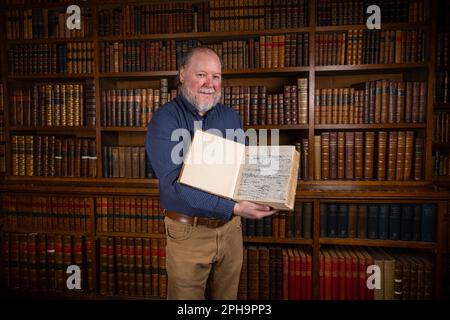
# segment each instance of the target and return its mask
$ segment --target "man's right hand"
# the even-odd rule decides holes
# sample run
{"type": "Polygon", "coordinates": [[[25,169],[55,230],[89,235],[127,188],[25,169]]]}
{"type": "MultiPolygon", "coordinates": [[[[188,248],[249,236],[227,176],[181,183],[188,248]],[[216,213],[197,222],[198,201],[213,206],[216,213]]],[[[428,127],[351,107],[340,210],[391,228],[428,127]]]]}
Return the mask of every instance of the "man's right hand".
{"type": "Polygon", "coordinates": [[[247,201],[240,201],[235,204],[233,211],[234,215],[241,216],[248,219],[261,219],[267,216],[269,216],[277,212],[277,211],[266,205],[259,204],[247,201]]]}

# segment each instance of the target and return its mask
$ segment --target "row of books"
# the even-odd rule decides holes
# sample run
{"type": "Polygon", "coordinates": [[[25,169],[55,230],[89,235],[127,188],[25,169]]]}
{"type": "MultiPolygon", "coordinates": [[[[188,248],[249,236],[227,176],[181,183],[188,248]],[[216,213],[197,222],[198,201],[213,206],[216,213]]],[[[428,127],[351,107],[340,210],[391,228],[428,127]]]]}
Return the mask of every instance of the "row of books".
{"type": "MultiPolygon", "coordinates": [[[[256,68],[279,68],[301,66],[307,66],[309,62],[309,34],[287,34],[285,35],[273,35],[261,36],[255,39],[226,41],[216,44],[208,44],[206,45],[216,51],[223,62],[224,68],[230,70],[256,68]]],[[[168,41],[131,40],[119,42],[100,42],[100,48],[101,56],[100,67],[101,72],[122,72],[155,71],[175,70],[188,48],[202,46],[202,42],[193,40],[185,41],[166,40],[168,41]]]]}
{"type": "MultiPolygon", "coordinates": [[[[433,298],[434,276],[434,263],[426,256],[420,253],[406,252],[396,249],[386,249],[375,247],[332,246],[320,248],[319,256],[319,299],[324,300],[428,300],[433,298]],[[369,269],[374,266],[378,267],[380,279],[377,285],[369,278],[372,274],[369,269]]],[[[238,292],[238,300],[311,300],[313,291],[312,280],[312,259],[310,250],[304,247],[246,246],[244,250],[244,256],[238,292]]]]}
{"type": "Polygon", "coordinates": [[[231,107],[238,112],[244,125],[249,125],[306,124],[308,117],[307,111],[308,79],[304,78],[299,78],[296,85],[292,85],[284,86],[283,93],[279,93],[267,94],[267,88],[264,86],[242,86],[224,87],[223,103],[231,107]]]}
{"type": "Polygon", "coordinates": [[[103,177],[108,178],[129,178],[127,179],[136,178],[153,178],[154,174],[149,165],[144,147],[141,145],[118,145],[114,146],[103,146],[103,177]]]}
{"type": "Polygon", "coordinates": [[[18,75],[23,74],[53,74],[57,73],[80,74],[93,73],[94,55],[93,43],[89,42],[70,42],[63,44],[23,44],[11,45],[8,50],[8,57],[9,73],[18,75]]]}
{"type": "Polygon", "coordinates": [[[434,205],[430,204],[348,204],[322,203],[320,206],[320,237],[343,238],[360,238],[390,240],[415,241],[420,241],[431,242],[435,241],[436,217],[436,209],[434,205]]]}
{"type": "Polygon", "coordinates": [[[315,40],[315,51],[316,65],[320,66],[331,65],[387,64],[400,63],[417,63],[425,61],[425,35],[424,30],[374,30],[360,29],[358,30],[350,30],[342,32],[325,32],[317,34],[315,40]]]}
{"type": "Polygon", "coordinates": [[[74,291],[67,287],[67,280],[74,272],[67,273],[68,267],[72,265],[78,266],[81,271],[81,289],[73,289],[76,291],[91,291],[95,290],[95,280],[93,256],[93,243],[91,239],[81,236],[59,235],[40,233],[15,233],[1,232],[1,253],[3,269],[1,276],[4,288],[17,289],[32,292],[62,292],[74,291]]]}
{"type": "Polygon", "coordinates": [[[312,235],[313,204],[308,202],[297,202],[294,207],[294,211],[280,211],[272,216],[258,220],[242,219],[242,223],[243,235],[249,237],[270,237],[276,239],[287,239],[298,238],[311,239],[312,235]]]}
{"type": "Polygon", "coordinates": [[[306,138],[302,138],[302,139],[296,142],[295,143],[295,147],[296,151],[298,151],[300,155],[299,162],[298,179],[305,180],[309,180],[309,148],[309,140],[306,138]]]}
{"type": "Polygon", "coordinates": [[[99,242],[99,294],[113,296],[113,295],[166,298],[167,290],[166,253],[165,248],[167,239],[163,238],[158,239],[140,238],[110,237],[100,237],[99,242]]]}
{"type": "Polygon", "coordinates": [[[95,139],[89,138],[70,138],[65,136],[41,135],[11,135],[11,143],[12,175],[19,176],[35,176],[58,177],[97,177],[97,163],[95,139]]]}
{"type": "Polygon", "coordinates": [[[92,223],[91,214],[93,210],[90,199],[83,197],[62,197],[25,195],[3,194],[1,198],[1,206],[3,214],[3,219],[4,227],[8,229],[22,229],[48,231],[90,232],[92,223]]]}
{"type": "MultiPolygon", "coordinates": [[[[6,171],[6,138],[5,117],[5,113],[4,98],[3,83],[0,82],[0,173],[5,173],[6,171]]],[[[1,63],[0,65],[0,71],[1,69],[1,63]]]]}
{"type": "Polygon", "coordinates": [[[436,66],[439,67],[445,67],[449,66],[450,57],[449,53],[450,33],[450,32],[446,31],[448,32],[438,32],[437,37],[437,41],[436,46],[437,44],[436,53],[436,66]]]}
{"type": "Polygon", "coordinates": [[[227,41],[217,44],[208,44],[207,46],[217,52],[224,64],[224,69],[233,70],[237,69],[268,68],[278,68],[302,66],[307,66],[309,62],[309,33],[292,33],[294,34],[260,36],[259,38],[251,38],[247,40],[235,40],[227,41]]]}
{"type": "Polygon", "coordinates": [[[430,300],[433,296],[435,266],[432,260],[424,254],[400,249],[388,249],[377,247],[332,246],[320,249],[319,266],[319,299],[324,300],[430,300]],[[369,277],[379,276],[379,283],[369,277]],[[378,267],[375,272],[371,271],[372,266],[378,267]]]}
{"type": "Polygon", "coordinates": [[[168,79],[160,79],[160,89],[145,88],[125,89],[110,89],[102,91],[102,126],[146,126],[151,119],[153,114],[160,106],[173,99],[177,96],[177,90],[168,90],[168,79]]]}
{"type": "Polygon", "coordinates": [[[5,126],[5,122],[4,115],[5,117],[4,110],[4,88],[3,83],[0,83],[0,143],[5,142],[6,137],[5,126]]]}
{"type": "MultiPolygon", "coordinates": [[[[16,5],[33,4],[37,4],[56,3],[60,2],[64,3],[73,2],[70,0],[6,0],[6,4],[9,5],[16,5]]],[[[89,0],[79,0],[79,2],[83,2],[83,1],[87,2],[89,0]]]]}
{"type": "Polygon", "coordinates": [[[265,0],[235,1],[231,3],[218,0],[209,0],[209,13],[210,31],[236,31],[253,30],[274,29],[297,28],[306,26],[308,23],[308,0],[294,0],[290,1],[276,0],[265,0]]]}
{"type": "Polygon", "coordinates": [[[92,28],[93,24],[91,11],[89,7],[81,7],[80,29],[73,28],[73,29],[68,28],[66,22],[70,19],[70,15],[66,13],[67,6],[63,6],[61,9],[35,8],[23,10],[15,9],[6,10],[6,35],[8,40],[46,39],[59,38],[75,38],[86,37],[92,35],[92,28]]]}
{"type": "Polygon", "coordinates": [[[159,198],[146,198],[124,197],[98,197],[95,202],[96,204],[96,226],[97,232],[132,232],[158,234],[164,234],[164,216],[160,205],[159,198]]]}
{"type": "Polygon", "coordinates": [[[424,123],[426,118],[426,102],[427,82],[416,81],[410,82],[383,80],[377,80],[358,84],[353,87],[347,88],[324,88],[315,90],[315,124],[343,124],[364,123],[368,124],[373,123],[424,123]]]}
{"type": "Polygon", "coordinates": [[[436,143],[441,143],[445,144],[450,142],[450,134],[449,130],[450,118],[450,114],[446,112],[435,112],[433,116],[433,142],[436,143]]]}
{"type": "Polygon", "coordinates": [[[238,290],[238,300],[312,300],[312,257],[309,249],[301,247],[250,246],[245,246],[244,251],[243,262],[238,290]]]}
{"type": "Polygon", "coordinates": [[[316,18],[317,24],[321,26],[328,25],[365,24],[367,19],[366,11],[369,6],[375,4],[380,7],[381,19],[382,23],[405,22],[415,23],[416,22],[421,22],[425,20],[425,4],[423,0],[382,0],[375,3],[365,0],[319,0],[316,4],[316,18]]]}
{"type": "Polygon", "coordinates": [[[124,4],[120,6],[100,8],[98,12],[98,32],[99,36],[124,35],[152,34],[159,33],[163,34],[170,33],[178,33],[201,32],[208,31],[209,27],[209,17],[208,2],[190,3],[183,3],[140,4],[134,5],[124,4]]]}
{"type": "Polygon", "coordinates": [[[448,151],[434,151],[432,155],[432,174],[435,176],[450,176],[450,168],[449,155],[448,151]]]}
{"type": "Polygon", "coordinates": [[[424,145],[424,139],[411,131],[380,131],[376,132],[370,131],[363,132],[357,131],[335,132],[323,132],[315,137],[314,155],[315,161],[314,175],[316,180],[340,179],[351,180],[398,180],[418,180],[423,179],[424,145]]]}
{"type": "Polygon", "coordinates": [[[437,71],[436,73],[435,94],[435,102],[439,104],[449,104],[450,102],[450,71],[446,70],[444,71],[437,71]]]}
{"type": "Polygon", "coordinates": [[[66,84],[62,83],[48,84],[36,84],[31,88],[12,89],[9,96],[10,116],[10,126],[47,126],[51,127],[62,126],[95,126],[96,117],[95,98],[95,85],[92,80],[85,83],[76,83],[66,84]]]}

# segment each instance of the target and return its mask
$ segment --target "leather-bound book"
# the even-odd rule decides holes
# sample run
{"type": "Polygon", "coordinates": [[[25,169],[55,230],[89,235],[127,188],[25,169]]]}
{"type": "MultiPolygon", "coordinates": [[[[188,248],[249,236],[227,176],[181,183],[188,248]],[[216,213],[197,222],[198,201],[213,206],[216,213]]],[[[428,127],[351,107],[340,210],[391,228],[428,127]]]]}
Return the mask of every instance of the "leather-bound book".
{"type": "Polygon", "coordinates": [[[373,177],[374,169],[374,138],[375,132],[371,131],[372,132],[365,132],[365,142],[364,163],[364,178],[369,180],[375,178],[373,177]]]}

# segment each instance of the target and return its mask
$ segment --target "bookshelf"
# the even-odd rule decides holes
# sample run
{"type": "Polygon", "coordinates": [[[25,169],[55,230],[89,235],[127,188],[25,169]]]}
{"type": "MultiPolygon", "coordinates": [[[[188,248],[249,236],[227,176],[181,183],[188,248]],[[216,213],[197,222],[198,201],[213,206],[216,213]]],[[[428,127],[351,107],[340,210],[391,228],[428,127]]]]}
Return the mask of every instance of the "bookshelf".
{"type": "MultiPolygon", "coordinates": [[[[308,0],[302,10],[293,10],[281,24],[280,8],[274,4],[274,15],[264,21],[252,18],[251,7],[236,6],[236,19],[249,29],[241,31],[222,22],[235,14],[219,7],[220,1],[194,1],[178,2],[169,8],[188,22],[173,33],[156,28],[177,27],[160,22],[155,24],[146,11],[152,8],[167,19],[168,5],[153,1],[135,1],[128,3],[95,0],[76,2],[87,12],[86,33],[72,37],[29,39],[13,37],[7,32],[10,21],[18,21],[16,28],[22,29],[21,18],[6,19],[7,15],[30,9],[61,10],[68,2],[12,5],[3,5],[0,30],[5,44],[1,49],[2,81],[4,85],[6,172],[0,191],[7,196],[22,195],[37,198],[74,196],[84,198],[89,204],[90,225],[82,232],[64,231],[57,227],[39,229],[31,222],[24,228],[3,224],[3,233],[43,232],[53,237],[67,235],[83,237],[84,246],[90,246],[90,253],[82,257],[86,268],[85,289],[80,294],[89,298],[124,297],[164,298],[164,266],[157,260],[152,262],[160,273],[158,294],[127,294],[112,286],[114,274],[122,265],[108,265],[108,250],[115,250],[122,239],[134,239],[128,249],[143,245],[145,239],[164,239],[163,233],[124,231],[129,227],[98,229],[103,218],[130,219],[107,207],[106,212],[96,204],[101,199],[158,199],[158,182],[146,169],[144,152],[135,149],[139,164],[138,175],[121,168],[119,162],[132,163],[133,148],[143,145],[149,114],[177,93],[174,84],[177,54],[196,41],[221,49],[226,66],[224,72],[224,101],[237,110],[248,112],[250,116],[243,115],[246,129],[280,129],[280,144],[300,144],[303,157],[296,199],[300,203],[310,203],[309,227],[296,236],[280,237],[280,232],[289,232],[277,223],[279,230],[275,232],[273,220],[270,235],[245,236],[244,241],[249,250],[279,247],[287,250],[286,256],[309,256],[311,289],[303,298],[321,299],[325,297],[321,283],[325,265],[322,255],[362,255],[356,248],[399,248],[413,254],[426,255],[433,264],[433,298],[441,298],[444,290],[440,280],[447,276],[443,254],[448,250],[446,225],[448,192],[433,185],[447,186],[449,181],[445,176],[434,177],[432,169],[434,149],[448,149],[448,143],[433,144],[434,111],[448,107],[448,101],[434,102],[435,73],[446,68],[436,64],[436,24],[431,18],[437,9],[437,1],[414,1],[412,12],[423,12],[424,17],[415,22],[399,19],[383,23],[381,32],[368,32],[363,20],[332,22],[329,5],[336,5],[344,18],[347,3],[337,6],[335,1],[308,0]],[[344,204],[435,205],[434,241],[411,241],[357,238],[332,238],[320,234],[320,207],[328,203],[344,204]],[[69,136],[68,146],[75,139],[94,141],[89,151],[72,150],[74,158],[89,159],[96,169],[90,175],[82,172],[82,159],[72,169],[79,166],[78,174],[53,176],[13,174],[19,171],[13,136],[22,137],[24,141],[38,135],[69,136]],[[80,91],[70,91],[79,105],[79,123],[62,126],[62,120],[51,119],[51,125],[44,125],[41,120],[21,125],[12,121],[11,95],[17,90],[29,90],[29,101],[37,98],[35,92],[42,92],[43,105],[50,99],[65,100],[55,92],[63,87],[79,85],[80,91]],[[48,68],[62,71],[43,73],[40,64],[28,66],[29,72],[20,63],[36,55],[35,46],[52,56],[52,50],[68,50],[77,45],[81,54],[70,67],[63,60],[48,68]],[[406,151],[385,149],[385,158],[379,158],[380,144],[391,145],[391,141],[399,145],[406,144],[420,156],[410,153],[408,160],[396,162],[400,169],[389,176],[388,159],[406,151]],[[389,107],[390,87],[393,91],[393,98],[402,100],[404,109],[383,118],[380,108],[389,107]],[[373,156],[359,161],[369,161],[372,173],[357,173],[356,162],[345,163],[345,157],[364,157],[369,153],[373,156]],[[409,55],[389,57],[388,49],[392,55],[409,38],[409,55]],[[373,145],[373,149],[357,155],[357,136],[362,144],[373,145]],[[284,117],[267,112],[277,104],[284,106],[284,117]],[[359,114],[356,110],[355,94],[370,96],[365,105],[359,100],[359,114]],[[252,95],[252,88],[256,88],[256,105],[247,104],[245,94],[252,95]],[[292,87],[295,103],[287,103],[286,86],[292,87]],[[134,24],[130,12],[133,5],[137,6],[137,18],[142,24],[134,24]],[[193,4],[196,10],[191,18],[182,5],[193,4]],[[130,109],[142,102],[140,115],[130,115],[130,109]],[[270,43],[274,38],[282,41],[277,53],[270,43]],[[120,111],[112,111],[119,100],[127,102],[120,111]],[[164,61],[159,64],[149,58],[150,54],[159,55],[164,61]],[[296,59],[275,59],[288,51],[296,59]],[[379,159],[384,161],[385,173],[377,171],[379,159]],[[382,42],[387,58],[378,56],[382,42]],[[323,145],[335,154],[326,158],[323,145]],[[150,89],[154,93],[153,104],[148,103],[150,89]],[[350,155],[345,154],[345,141],[349,143],[350,155]],[[326,8],[321,17],[317,15],[318,8],[326,8]],[[197,31],[189,32],[189,20],[197,31]],[[303,21],[296,25],[288,25],[287,21],[303,21]],[[389,36],[400,35],[399,42],[389,36]],[[123,14],[113,9],[124,8],[123,14]],[[324,163],[331,164],[324,172],[324,163]],[[143,108],[145,95],[148,105],[143,108]],[[304,79],[301,87],[297,79],[304,79]],[[406,99],[413,99],[408,107],[406,99]],[[293,45],[293,39],[302,40],[293,45]]],[[[162,223],[161,208],[155,205],[147,211],[157,223],[162,223]]],[[[128,205],[130,215],[133,210],[143,210],[140,205],[128,205]]],[[[80,208],[68,206],[75,217],[80,208]]],[[[32,206],[28,209],[35,214],[40,211],[32,206]]],[[[40,111],[48,121],[48,110],[40,111]]],[[[164,250],[158,248],[160,256],[164,260],[164,250]]],[[[19,97],[13,110],[22,103],[19,97]]],[[[60,210],[49,205],[46,210],[60,210]]],[[[246,221],[243,228],[249,231],[246,221]]]]}

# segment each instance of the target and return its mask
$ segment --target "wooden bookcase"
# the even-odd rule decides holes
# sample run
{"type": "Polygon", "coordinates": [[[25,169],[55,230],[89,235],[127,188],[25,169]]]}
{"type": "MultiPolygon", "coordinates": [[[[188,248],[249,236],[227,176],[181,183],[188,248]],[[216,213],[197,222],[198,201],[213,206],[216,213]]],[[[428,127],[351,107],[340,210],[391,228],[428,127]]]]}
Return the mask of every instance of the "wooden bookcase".
{"type": "MultiPolygon", "coordinates": [[[[402,30],[419,29],[425,31],[424,48],[425,58],[423,62],[413,63],[339,65],[317,65],[316,60],[316,42],[320,34],[365,29],[365,24],[327,26],[321,26],[316,23],[316,10],[319,0],[308,0],[307,26],[298,28],[245,31],[227,31],[99,36],[99,12],[101,8],[124,5],[119,1],[93,1],[75,3],[83,7],[89,7],[92,15],[92,34],[84,38],[13,40],[6,39],[6,12],[11,9],[47,8],[54,9],[67,6],[66,2],[22,5],[2,5],[0,35],[2,42],[2,79],[4,88],[7,170],[0,187],[1,193],[43,196],[82,196],[89,199],[91,206],[91,228],[81,233],[54,231],[44,233],[81,235],[92,240],[94,287],[91,292],[83,291],[80,295],[87,298],[100,299],[108,295],[100,294],[99,283],[100,237],[120,237],[163,238],[161,234],[97,231],[98,218],[95,204],[98,197],[104,196],[157,198],[159,194],[157,179],[105,178],[103,174],[103,147],[110,145],[143,145],[147,127],[104,126],[102,122],[102,89],[159,88],[159,79],[169,78],[169,89],[175,88],[172,83],[177,71],[125,72],[101,72],[101,46],[103,42],[158,40],[198,40],[208,44],[231,40],[244,40],[261,36],[306,33],[309,39],[308,65],[299,67],[224,70],[223,86],[266,86],[268,92],[283,93],[283,85],[295,85],[297,78],[308,78],[307,112],[308,124],[278,125],[254,125],[244,127],[248,129],[279,129],[281,144],[293,144],[302,139],[307,139],[309,146],[307,179],[298,181],[297,200],[314,204],[310,239],[278,239],[271,237],[245,237],[245,244],[250,245],[302,246],[309,249],[312,257],[312,297],[319,300],[319,266],[320,248],[329,246],[392,247],[431,254],[435,265],[433,298],[442,298],[443,291],[442,279],[447,278],[444,261],[447,251],[447,214],[449,193],[433,184],[445,179],[432,177],[433,119],[435,73],[436,23],[432,18],[437,9],[437,1],[425,1],[426,22],[412,23],[382,23],[382,30],[402,30]],[[424,150],[422,179],[416,180],[333,180],[315,179],[315,137],[323,132],[375,132],[388,131],[412,131],[424,139],[424,150]],[[315,90],[325,88],[347,88],[356,83],[385,79],[396,81],[425,81],[427,85],[425,121],[421,123],[315,124],[315,90]],[[436,204],[436,238],[433,242],[328,238],[320,236],[320,204],[332,203],[387,203],[436,204]],[[71,83],[87,79],[93,81],[95,88],[95,126],[71,127],[27,127],[10,125],[8,98],[14,88],[29,87],[36,83],[71,83]],[[97,176],[87,178],[28,176],[12,175],[12,149],[11,136],[16,133],[27,135],[40,133],[56,135],[65,134],[95,138],[97,176]],[[92,43],[94,55],[93,72],[88,74],[48,74],[16,75],[8,73],[8,52],[12,46],[26,44],[62,44],[81,41],[92,43]]],[[[4,227],[3,231],[36,232],[42,230],[9,230],[4,227]]],[[[156,1],[134,1],[129,4],[148,4],[156,1]]]]}

